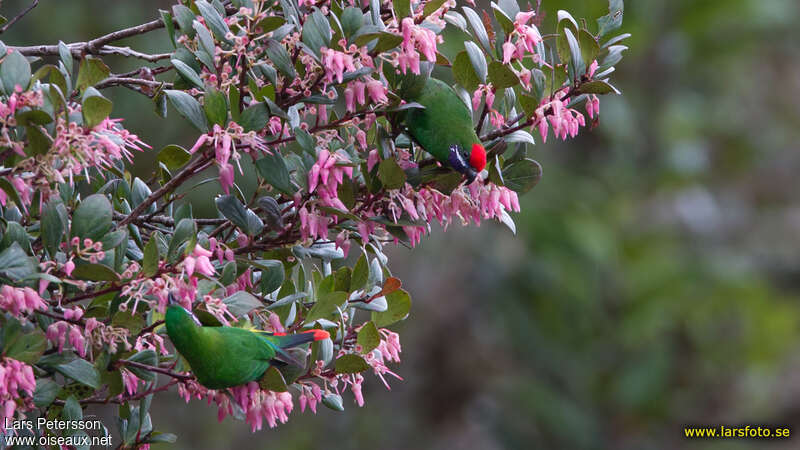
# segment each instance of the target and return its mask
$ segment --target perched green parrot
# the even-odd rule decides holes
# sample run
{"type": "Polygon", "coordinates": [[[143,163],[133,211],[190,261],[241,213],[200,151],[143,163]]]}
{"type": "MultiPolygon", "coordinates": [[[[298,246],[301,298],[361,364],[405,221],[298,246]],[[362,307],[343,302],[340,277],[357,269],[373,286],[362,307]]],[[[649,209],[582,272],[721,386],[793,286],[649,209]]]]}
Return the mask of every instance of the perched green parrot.
{"type": "Polygon", "coordinates": [[[426,108],[410,109],[405,119],[405,123],[409,132],[421,147],[442,163],[448,164],[457,171],[467,177],[467,182],[471,183],[474,179],[486,166],[486,152],[475,131],[470,111],[454,90],[447,84],[430,76],[419,91],[410,95],[408,99],[418,103],[426,108]]]}
{"type": "Polygon", "coordinates": [[[329,334],[322,330],[315,330],[289,335],[278,335],[256,330],[222,326],[215,327],[201,326],[196,317],[171,299],[165,318],[167,333],[178,351],[189,363],[200,384],[213,390],[241,385],[259,379],[276,360],[302,365],[284,350],[307,343],[328,338],[329,334]]]}

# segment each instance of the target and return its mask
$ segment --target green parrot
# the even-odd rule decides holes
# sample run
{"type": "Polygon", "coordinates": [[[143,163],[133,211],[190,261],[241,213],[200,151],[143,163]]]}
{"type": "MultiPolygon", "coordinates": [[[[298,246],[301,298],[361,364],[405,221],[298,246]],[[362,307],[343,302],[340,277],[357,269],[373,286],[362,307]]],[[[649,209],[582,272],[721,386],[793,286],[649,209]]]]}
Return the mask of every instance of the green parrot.
{"type": "Polygon", "coordinates": [[[175,302],[170,295],[170,305],[167,309],[165,318],[167,333],[178,351],[189,363],[200,384],[211,389],[219,389],[241,385],[259,379],[271,365],[278,361],[290,362],[297,365],[303,365],[284,350],[311,342],[329,338],[329,333],[322,330],[315,330],[289,335],[270,334],[262,331],[223,326],[214,327],[202,326],[194,315],[175,302]]]}
{"type": "Polygon", "coordinates": [[[410,134],[422,148],[442,163],[448,164],[457,171],[467,177],[467,183],[471,183],[486,166],[486,152],[475,132],[470,111],[452,87],[437,79],[428,77],[421,89],[417,89],[413,94],[409,94],[408,98],[422,105],[424,109],[418,108],[410,110],[404,120],[410,134]]]}

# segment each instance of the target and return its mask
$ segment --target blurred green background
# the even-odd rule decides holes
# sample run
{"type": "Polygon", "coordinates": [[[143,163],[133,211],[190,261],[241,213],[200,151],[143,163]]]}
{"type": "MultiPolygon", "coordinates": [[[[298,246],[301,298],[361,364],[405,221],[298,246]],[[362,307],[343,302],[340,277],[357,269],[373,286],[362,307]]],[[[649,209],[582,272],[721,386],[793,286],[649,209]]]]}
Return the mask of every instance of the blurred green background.
{"type": "MultiPolygon", "coordinates": [[[[621,32],[630,32],[629,49],[612,78],[624,95],[601,98],[601,125],[571,141],[535,145],[528,152],[545,167],[542,183],[523,198],[516,237],[500,224],[435,232],[414,251],[397,248],[391,266],[414,298],[411,318],[399,327],[405,357],[390,393],[373,377],[365,383],[365,408],[348,403],[344,414],[322,408],[318,415],[294,413],[288,425],[252,434],[246,424],[230,420],[217,424],[216,409],[198,401],[186,405],[173,393],[156,399],[152,417],[158,429],[179,434],[178,449],[252,448],[267,449],[541,449],[798,448],[800,436],[788,441],[684,441],[683,424],[788,424],[800,435],[800,335],[800,181],[800,7],[796,0],[628,0],[621,32]]],[[[9,46],[82,40],[157,17],[156,7],[167,9],[171,2],[44,1],[12,30],[0,36],[9,46]]],[[[166,121],[157,118],[148,99],[114,88],[115,115],[127,117],[126,126],[158,149],[169,142],[192,145],[192,130],[174,114],[166,121]]],[[[606,2],[544,0],[545,31],[551,30],[558,8],[592,20],[604,13],[606,2]]],[[[166,51],[163,31],[128,41],[139,49],[166,51]]],[[[153,152],[142,155],[135,171],[142,176],[152,171],[153,152]]],[[[5,1],[0,12],[11,17],[27,2],[5,1]]],[[[115,73],[133,68],[128,61],[108,59],[115,73]]],[[[96,412],[111,420],[114,410],[96,412]]]]}

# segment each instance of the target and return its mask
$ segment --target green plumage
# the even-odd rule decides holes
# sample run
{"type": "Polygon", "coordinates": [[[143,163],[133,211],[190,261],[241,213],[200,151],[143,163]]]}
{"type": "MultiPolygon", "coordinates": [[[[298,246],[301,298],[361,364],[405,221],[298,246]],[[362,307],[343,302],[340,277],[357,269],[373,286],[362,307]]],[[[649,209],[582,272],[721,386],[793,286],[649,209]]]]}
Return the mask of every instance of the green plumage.
{"type": "Polygon", "coordinates": [[[469,152],[475,143],[481,143],[475,132],[470,111],[454,90],[449,85],[435,78],[429,78],[419,94],[408,99],[424,105],[426,109],[413,109],[409,111],[405,120],[409,132],[422,147],[439,161],[447,163],[451,145],[459,145],[464,151],[469,152]]]}
{"type": "Polygon", "coordinates": [[[167,310],[165,320],[168,335],[178,351],[189,363],[200,384],[211,389],[217,389],[241,385],[259,379],[269,367],[277,355],[284,353],[282,349],[303,344],[314,340],[313,334],[304,334],[281,336],[274,336],[252,330],[232,327],[203,327],[195,323],[193,317],[183,308],[177,305],[171,305],[167,310]]]}

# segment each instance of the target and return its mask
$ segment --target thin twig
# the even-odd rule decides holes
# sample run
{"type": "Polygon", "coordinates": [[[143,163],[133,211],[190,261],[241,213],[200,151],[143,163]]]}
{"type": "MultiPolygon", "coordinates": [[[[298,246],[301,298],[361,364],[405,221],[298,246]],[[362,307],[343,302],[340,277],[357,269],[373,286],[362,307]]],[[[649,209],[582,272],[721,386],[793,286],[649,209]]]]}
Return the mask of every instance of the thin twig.
{"type": "Polygon", "coordinates": [[[168,192],[175,188],[192,176],[195,175],[195,171],[199,171],[212,157],[208,155],[204,154],[185,168],[152,194],[140,204],[125,218],[118,222],[117,228],[124,226],[133,221],[147,209],[150,205],[154,203],[168,192]]]}
{"type": "MultiPolygon", "coordinates": [[[[115,54],[143,59],[153,62],[163,59],[169,58],[170,54],[161,54],[151,55],[135,51],[127,47],[114,47],[106,44],[165,27],[162,20],[158,19],[140,25],[109,33],[89,41],[66,44],[74,58],[80,59],[86,53],[99,55],[110,54],[115,54]]],[[[59,55],[59,45],[38,45],[36,46],[12,46],[8,48],[27,56],[59,55]]]]}
{"type": "Polygon", "coordinates": [[[0,33],[3,33],[38,5],[39,0],[33,0],[32,4],[30,5],[24,10],[10,20],[0,29],[0,33]]]}
{"type": "Polygon", "coordinates": [[[154,80],[147,80],[139,78],[117,77],[109,77],[97,84],[94,88],[101,89],[114,86],[127,85],[134,85],[145,86],[155,88],[161,87],[162,85],[166,88],[171,88],[173,84],[154,80]]]}
{"type": "Polygon", "coordinates": [[[165,375],[181,380],[186,380],[193,379],[194,376],[177,373],[170,370],[155,366],[151,366],[133,361],[123,359],[119,359],[116,363],[124,365],[165,375]]]}

